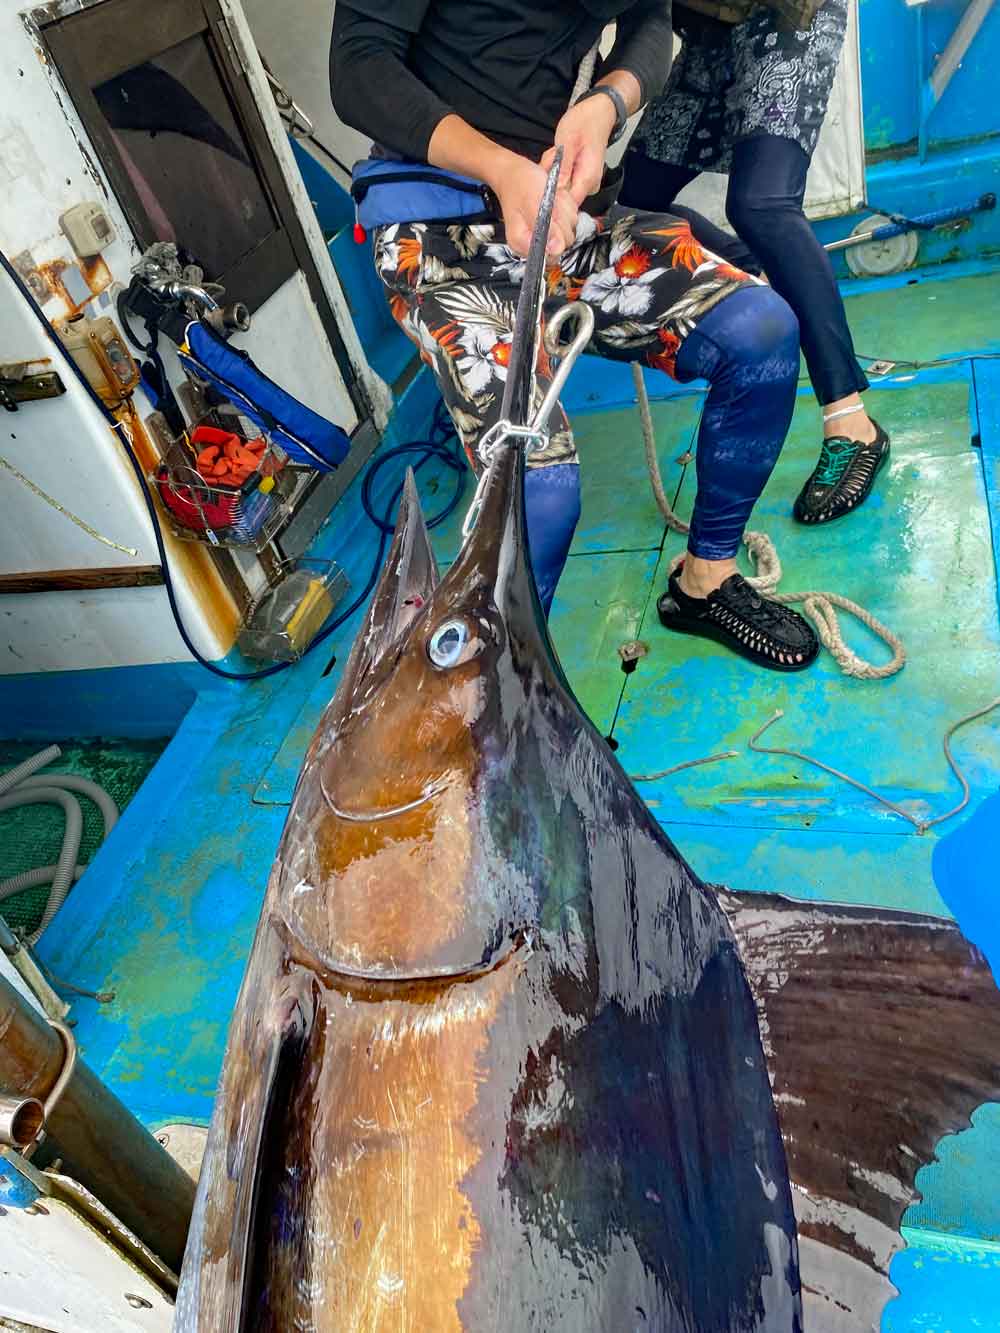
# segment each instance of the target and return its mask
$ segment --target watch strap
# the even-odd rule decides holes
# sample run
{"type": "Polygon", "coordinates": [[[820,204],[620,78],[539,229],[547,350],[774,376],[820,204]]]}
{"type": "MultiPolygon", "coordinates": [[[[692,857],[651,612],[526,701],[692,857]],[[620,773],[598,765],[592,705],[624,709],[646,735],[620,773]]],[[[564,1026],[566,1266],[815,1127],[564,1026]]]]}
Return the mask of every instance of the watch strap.
{"type": "Polygon", "coordinates": [[[609,97],[615,107],[616,115],[616,122],[609,140],[609,146],[615,144],[622,136],[625,130],[628,119],[628,112],[623,98],[617,90],[608,84],[596,84],[578,99],[578,103],[595,96],[602,95],[609,97]]]}

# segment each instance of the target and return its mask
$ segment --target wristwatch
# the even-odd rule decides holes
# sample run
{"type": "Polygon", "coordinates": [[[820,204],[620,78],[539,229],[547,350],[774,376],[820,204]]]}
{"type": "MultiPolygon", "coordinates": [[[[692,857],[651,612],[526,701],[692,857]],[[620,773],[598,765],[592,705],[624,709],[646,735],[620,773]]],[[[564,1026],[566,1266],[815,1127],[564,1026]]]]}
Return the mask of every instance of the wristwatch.
{"type": "Polygon", "coordinates": [[[596,95],[605,95],[611,99],[616,111],[616,121],[611,135],[609,139],[609,146],[614,145],[624,134],[628,119],[628,114],[624,100],[620,93],[614,88],[607,84],[597,84],[579,98],[577,104],[596,95]]]}

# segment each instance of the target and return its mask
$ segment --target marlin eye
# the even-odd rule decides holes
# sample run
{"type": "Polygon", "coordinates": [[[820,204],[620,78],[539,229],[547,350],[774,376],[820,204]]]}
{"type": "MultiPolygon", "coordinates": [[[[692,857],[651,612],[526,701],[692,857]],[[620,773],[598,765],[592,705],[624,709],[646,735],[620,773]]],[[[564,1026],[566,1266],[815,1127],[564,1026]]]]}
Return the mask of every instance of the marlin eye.
{"type": "Polygon", "coordinates": [[[435,630],[428,642],[427,652],[432,663],[439,668],[449,668],[458,664],[469,641],[469,630],[463,621],[453,620],[444,623],[435,630]]]}

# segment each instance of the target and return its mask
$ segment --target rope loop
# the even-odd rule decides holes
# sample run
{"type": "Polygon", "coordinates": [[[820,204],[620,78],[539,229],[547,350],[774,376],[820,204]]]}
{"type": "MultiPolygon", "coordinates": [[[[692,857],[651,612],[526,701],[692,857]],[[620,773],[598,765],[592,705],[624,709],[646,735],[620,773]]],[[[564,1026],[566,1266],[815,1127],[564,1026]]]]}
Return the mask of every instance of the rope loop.
{"type": "MultiPolygon", "coordinates": [[[[844,674],[857,679],[872,681],[888,679],[900,671],[907,661],[906,649],[899,637],[861,605],[839,594],[823,591],[777,592],[783,571],[779,553],[767,533],[747,530],[742,540],[755,571],[746,581],[761,594],[782,605],[798,605],[814,624],[820,641],[835,659],[844,674]],[[852,650],[844,640],[836,608],[853,616],[884,642],[891,652],[891,659],[883,665],[872,663],[852,650]]],[[[687,534],[690,526],[676,515],[665,493],[657,455],[655,433],[641,364],[633,361],[632,368],[650,482],[658,508],[668,528],[681,535],[687,534]]],[[[672,573],[684,560],[684,552],[671,559],[669,568],[672,573]]]]}

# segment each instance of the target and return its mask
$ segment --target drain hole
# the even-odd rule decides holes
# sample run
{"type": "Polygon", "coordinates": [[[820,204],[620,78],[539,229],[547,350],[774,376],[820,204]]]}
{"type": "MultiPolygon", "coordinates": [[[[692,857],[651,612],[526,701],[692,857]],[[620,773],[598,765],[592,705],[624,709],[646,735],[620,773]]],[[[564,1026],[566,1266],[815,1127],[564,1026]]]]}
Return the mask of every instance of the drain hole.
{"type": "Polygon", "coordinates": [[[330,659],[322,673],[322,677],[328,676],[337,662],[337,657],[335,653],[330,659]]]}

